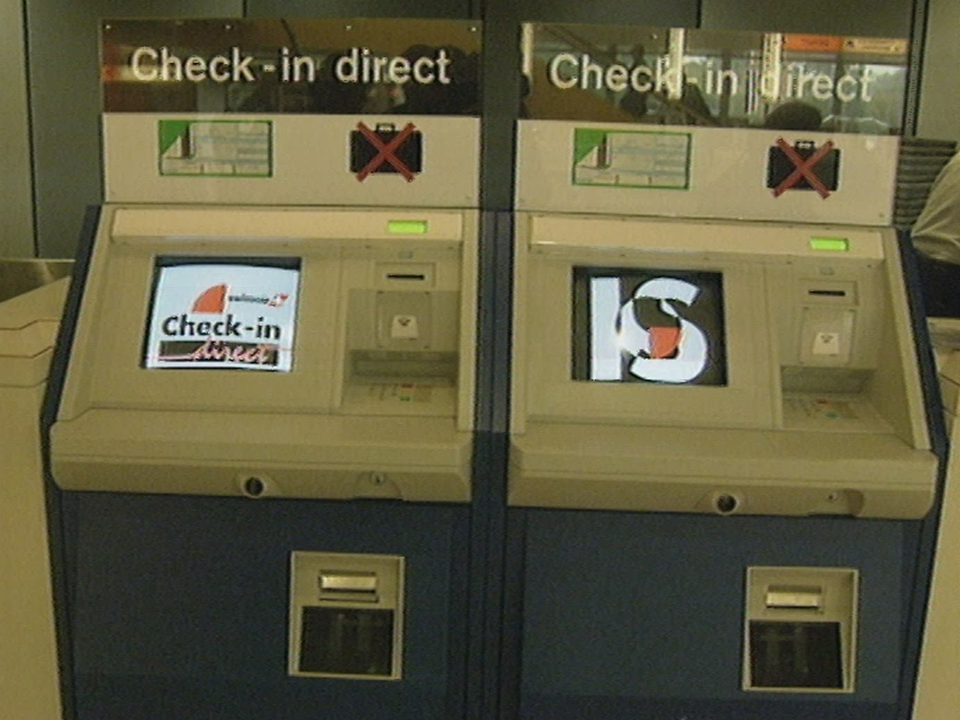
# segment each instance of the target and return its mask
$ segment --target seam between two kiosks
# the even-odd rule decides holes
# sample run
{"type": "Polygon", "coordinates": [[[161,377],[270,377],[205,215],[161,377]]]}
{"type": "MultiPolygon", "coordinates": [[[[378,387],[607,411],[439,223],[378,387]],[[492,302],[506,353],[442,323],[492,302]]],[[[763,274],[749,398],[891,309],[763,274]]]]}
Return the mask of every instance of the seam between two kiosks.
{"type": "Polygon", "coordinates": [[[905,635],[905,652],[898,695],[903,703],[900,716],[903,720],[910,720],[916,700],[923,646],[923,638],[931,592],[931,584],[944,495],[949,447],[936,368],[929,350],[932,346],[919,287],[920,277],[909,233],[901,233],[898,237],[906,294],[914,338],[914,345],[921,381],[930,445],[939,462],[934,499],[931,509],[919,523],[915,553],[916,564],[912,580],[912,602],[908,603],[909,613],[904,623],[905,635]]]}

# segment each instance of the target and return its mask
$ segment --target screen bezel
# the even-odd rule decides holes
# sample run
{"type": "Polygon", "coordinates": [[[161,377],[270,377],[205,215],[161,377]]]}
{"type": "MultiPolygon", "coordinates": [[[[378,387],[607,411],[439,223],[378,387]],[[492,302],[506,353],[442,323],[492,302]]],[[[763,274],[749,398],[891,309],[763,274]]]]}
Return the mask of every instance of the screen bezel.
{"type": "Polygon", "coordinates": [[[147,408],[156,410],[271,411],[330,412],[334,406],[334,389],[343,374],[334,359],[344,340],[338,334],[340,307],[338,303],[340,250],[335,244],[286,241],[133,238],[119,241],[105,238],[97,245],[78,326],[89,340],[85,347],[75,347],[71,365],[83,371],[78,383],[70,383],[66,407],[147,408]],[[151,313],[157,259],[165,257],[199,258],[213,263],[240,259],[253,264],[263,261],[299,262],[300,272],[293,355],[296,359],[290,372],[239,372],[235,369],[167,369],[161,372],[143,366],[145,329],[151,313]],[[302,332],[303,318],[310,318],[310,332],[302,332]],[[111,362],[97,361],[108,356],[111,362]]]}
{"type": "MultiPolygon", "coordinates": [[[[156,411],[185,411],[205,414],[252,413],[257,417],[298,415],[308,424],[313,416],[384,414],[382,408],[348,408],[343,404],[346,387],[344,355],[348,330],[346,292],[378,282],[373,263],[429,259],[438,263],[437,284],[460,290],[460,356],[454,409],[457,430],[470,430],[474,416],[477,238],[478,213],[468,210],[408,210],[365,208],[319,208],[239,206],[107,206],[103,209],[90,250],[89,270],[85,275],[58,418],[69,422],[86,413],[109,412],[104,418],[122,417],[111,411],[140,411],[143,418],[156,411]],[[153,372],[141,367],[144,326],[149,306],[156,257],[172,255],[211,258],[299,258],[301,263],[297,331],[294,340],[295,363],[290,373],[240,373],[230,370],[153,372]],[[422,220],[430,231],[415,237],[397,237],[388,227],[397,218],[422,220]]],[[[265,442],[286,443],[293,438],[269,421],[256,424],[265,442]]],[[[162,431],[168,421],[173,428],[182,416],[167,413],[151,426],[162,431]]]]}
{"type": "Polygon", "coordinates": [[[608,422],[646,425],[705,426],[740,428],[773,427],[776,415],[777,374],[773,366],[773,354],[762,262],[751,262],[742,257],[725,259],[679,253],[642,251],[618,253],[615,268],[670,268],[679,271],[720,273],[723,278],[723,309],[727,371],[726,385],[669,385],[661,383],[592,382],[572,379],[573,271],[574,267],[608,269],[614,264],[602,253],[585,251],[567,253],[531,252],[525,260],[526,304],[518,331],[526,334],[523,350],[517,361],[525,364],[523,395],[528,419],[578,423],[608,422]]]}

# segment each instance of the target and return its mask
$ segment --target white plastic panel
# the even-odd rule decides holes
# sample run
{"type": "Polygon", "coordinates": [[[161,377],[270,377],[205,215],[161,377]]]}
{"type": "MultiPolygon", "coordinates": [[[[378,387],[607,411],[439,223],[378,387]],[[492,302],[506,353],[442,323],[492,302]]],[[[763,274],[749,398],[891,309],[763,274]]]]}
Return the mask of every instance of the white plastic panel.
{"type": "MultiPolygon", "coordinates": [[[[107,202],[139,202],[373,206],[470,207],[478,205],[479,125],[478,118],[426,116],[282,115],[205,116],[170,113],[108,113],[103,116],[105,159],[105,193],[107,202]],[[207,135],[203,139],[210,156],[221,156],[216,167],[211,159],[189,165],[168,162],[164,167],[159,140],[159,122],[175,120],[215,123],[225,128],[231,123],[245,123],[269,130],[256,140],[261,163],[239,166],[235,146],[218,147],[207,135]],[[393,124],[399,132],[412,122],[422,148],[422,163],[407,176],[398,172],[373,172],[359,179],[359,171],[351,171],[351,134],[357,132],[360,122],[371,129],[382,123],[393,124]]],[[[374,170],[384,170],[392,167],[386,157],[374,170]]],[[[209,134],[209,128],[200,125],[198,132],[209,134]]]]}
{"type": "Polygon", "coordinates": [[[803,131],[601,124],[582,122],[519,120],[517,205],[520,210],[570,212],[587,212],[695,218],[716,218],[883,226],[891,223],[893,190],[899,140],[894,137],[833,134],[803,131]],[[781,139],[790,146],[807,140],[819,149],[829,142],[839,153],[836,190],[826,189],[826,196],[815,190],[792,186],[775,195],[779,183],[768,183],[768,157],[781,139]],[[608,156],[597,163],[588,155],[579,159],[575,157],[575,134],[578,129],[606,130],[610,137],[608,156]],[[661,158],[655,168],[650,162],[650,152],[661,158]]]}

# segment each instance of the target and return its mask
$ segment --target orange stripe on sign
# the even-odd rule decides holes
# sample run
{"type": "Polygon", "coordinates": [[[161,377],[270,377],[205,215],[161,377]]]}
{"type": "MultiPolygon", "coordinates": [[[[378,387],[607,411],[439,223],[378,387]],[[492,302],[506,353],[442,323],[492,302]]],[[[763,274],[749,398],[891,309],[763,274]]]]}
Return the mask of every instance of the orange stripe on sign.
{"type": "Polygon", "coordinates": [[[814,35],[793,34],[785,34],[784,39],[783,48],[787,51],[816,52],[824,52],[837,53],[841,52],[843,48],[844,38],[840,36],[814,35]]]}

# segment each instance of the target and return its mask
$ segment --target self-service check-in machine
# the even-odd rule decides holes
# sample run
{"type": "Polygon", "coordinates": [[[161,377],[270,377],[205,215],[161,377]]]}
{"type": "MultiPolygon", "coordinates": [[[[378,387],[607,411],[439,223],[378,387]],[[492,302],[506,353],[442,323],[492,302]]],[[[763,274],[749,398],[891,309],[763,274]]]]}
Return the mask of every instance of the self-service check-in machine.
{"type": "MultiPolygon", "coordinates": [[[[927,545],[916,562],[905,560],[905,538],[919,531],[937,497],[939,458],[926,396],[922,334],[917,330],[903,247],[889,228],[897,138],[848,134],[809,91],[815,75],[802,38],[774,33],[713,34],[695,30],[537,25],[524,29],[526,69],[530,75],[529,118],[519,122],[512,414],[508,493],[518,554],[518,598],[524,608],[517,639],[523,673],[516,692],[523,717],[688,716],[802,716],[835,701],[860,713],[858,702],[897,718],[910,703],[918,630],[887,632],[923,606],[927,545]],[[741,59],[757,84],[714,62],[726,51],[741,59]]],[[[864,40],[833,38],[848,64],[842,93],[878,72],[870,63],[903,63],[903,46],[887,41],[885,59],[860,53],[864,40]]]]}
{"type": "Polygon", "coordinates": [[[475,24],[409,23],[395,37],[375,22],[314,21],[246,23],[201,20],[187,23],[104,22],[105,181],[107,199],[92,246],[64,390],[51,437],[51,466],[56,483],[67,489],[331,498],[374,497],[424,501],[469,500],[476,300],[476,211],[478,153],[475,93],[468,53],[479,40],[475,24]],[[290,47],[271,44],[278,29],[319,48],[350,41],[357,47],[335,52],[293,55],[290,47]],[[418,27],[456,39],[459,48],[414,46],[418,27]],[[436,108],[423,96],[435,87],[447,102],[436,108]],[[403,88],[402,107],[382,94],[390,87],[403,88]],[[191,113],[167,111],[183,106],[178,93],[191,95],[191,113]],[[385,36],[394,38],[375,54],[369,49],[385,36]],[[144,87],[168,91],[151,98],[144,87]]]}
{"type": "Polygon", "coordinates": [[[119,205],[105,207],[96,239],[59,413],[51,432],[52,472],[62,488],[145,492],[335,498],[374,497],[426,501],[464,501],[470,496],[475,248],[476,217],[466,212],[321,209],[152,207],[119,205]]]}
{"type": "Polygon", "coordinates": [[[479,131],[477,109],[480,27],[472,22],[343,20],[115,21],[103,22],[105,203],[84,242],[47,408],[51,497],[67,509],[65,623],[69,630],[70,703],[81,717],[110,717],[135,704],[137,716],[176,717],[187,697],[191,713],[214,715],[231,704],[311,718],[320,704],[334,717],[348,706],[364,717],[386,717],[399,706],[415,716],[436,717],[461,695],[459,670],[446,668],[465,631],[461,574],[472,481],[476,339],[479,131]],[[123,649],[131,643],[151,651],[132,655],[123,649]],[[122,625],[133,639],[112,632],[122,625]]]}
{"type": "Polygon", "coordinates": [[[697,512],[894,517],[923,517],[933,500],[937,463],[931,451],[896,236],[889,230],[851,227],[543,215],[521,217],[518,259],[522,265],[515,377],[515,438],[511,466],[511,502],[519,505],[697,512]]]}

